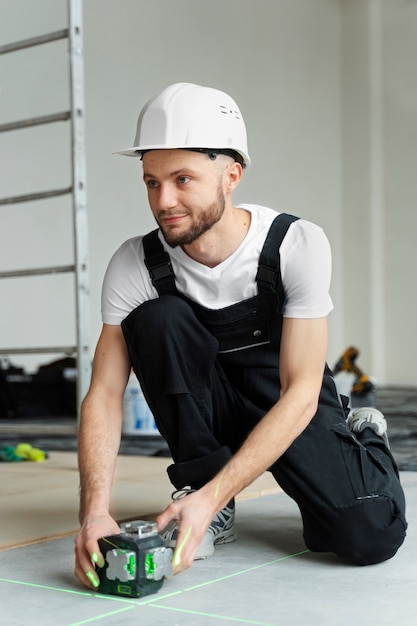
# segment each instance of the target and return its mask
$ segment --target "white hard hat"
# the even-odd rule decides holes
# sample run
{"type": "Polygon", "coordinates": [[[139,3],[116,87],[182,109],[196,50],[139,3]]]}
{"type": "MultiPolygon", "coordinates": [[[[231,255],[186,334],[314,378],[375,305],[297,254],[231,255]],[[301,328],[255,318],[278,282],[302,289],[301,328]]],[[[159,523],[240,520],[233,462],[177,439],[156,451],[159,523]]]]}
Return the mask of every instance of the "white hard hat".
{"type": "Polygon", "coordinates": [[[128,156],[142,156],[145,151],[160,149],[199,149],[216,152],[237,153],[241,158],[244,166],[249,166],[250,160],[248,153],[246,129],[243,118],[235,101],[227,94],[219,90],[190,83],[176,83],[165,88],[144,106],[138,118],[137,129],[133,147],[116,153],[128,156]]]}

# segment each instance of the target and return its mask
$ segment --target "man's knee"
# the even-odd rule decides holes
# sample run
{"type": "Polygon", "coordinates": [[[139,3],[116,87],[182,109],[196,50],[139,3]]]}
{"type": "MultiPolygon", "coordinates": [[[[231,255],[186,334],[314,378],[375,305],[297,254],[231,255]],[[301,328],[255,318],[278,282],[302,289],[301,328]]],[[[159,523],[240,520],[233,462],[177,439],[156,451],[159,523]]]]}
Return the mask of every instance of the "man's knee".
{"type": "Polygon", "coordinates": [[[156,299],[145,302],[130,313],[128,317],[122,322],[122,328],[127,345],[136,347],[140,346],[141,350],[162,353],[166,350],[180,350],[186,346],[200,345],[208,341],[215,341],[197,319],[194,312],[189,304],[178,296],[170,295],[165,295],[156,299]]]}
{"type": "Polygon", "coordinates": [[[327,516],[327,521],[319,529],[305,528],[305,539],[307,547],[314,551],[332,551],[346,561],[359,565],[369,565],[379,563],[389,559],[394,556],[404,540],[406,533],[406,521],[390,498],[382,496],[376,496],[358,501],[353,507],[339,509],[334,509],[329,513],[323,513],[323,517],[327,516]]]}
{"type": "Polygon", "coordinates": [[[205,383],[216,358],[218,350],[218,343],[214,336],[208,331],[198,319],[191,306],[184,300],[177,296],[165,295],[159,298],[146,302],[130,313],[122,323],[122,328],[132,364],[143,385],[149,388],[151,379],[157,379],[159,385],[169,393],[185,393],[205,383]]]}
{"type": "Polygon", "coordinates": [[[173,295],[164,295],[164,296],[151,300],[145,302],[130,313],[128,317],[124,320],[123,325],[131,329],[135,328],[142,329],[143,332],[148,332],[152,329],[158,329],[160,328],[169,329],[172,325],[182,321],[186,317],[193,314],[191,308],[185,301],[178,297],[173,295]]]}
{"type": "Polygon", "coordinates": [[[376,522],[373,527],[364,528],[360,526],[360,521],[358,521],[358,526],[345,534],[346,538],[341,552],[338,552],[339,556],[349,562],[359,565],[371,565],[383,562],[393,557],[396,553],[403,542],[405,537],[405,528],[400,518],[394,517],[388,527],[384,526],[376,522]]]}

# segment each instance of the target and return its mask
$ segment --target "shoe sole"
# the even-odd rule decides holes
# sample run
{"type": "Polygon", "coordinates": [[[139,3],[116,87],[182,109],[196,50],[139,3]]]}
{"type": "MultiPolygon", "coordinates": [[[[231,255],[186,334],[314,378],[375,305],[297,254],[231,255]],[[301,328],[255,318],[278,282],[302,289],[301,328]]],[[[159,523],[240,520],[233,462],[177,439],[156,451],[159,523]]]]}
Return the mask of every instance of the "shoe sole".
{"type": "MultiPolygon", "coordinates": [[[[224,536],[220,533],[210,545],[210,547],[206,548],[203,552],[199,552],[198,548],[194,560],[202,560],[210,557],[213,555],[215,546],[230,543],[236,540],[237,535],[234,533],[229,533],[224,536]]],[[[175,549],[176,545],[176,541],[166,540],[164,545],[168,548],[175,549]]]]}
{"type": "Polygon", "coordinates": [[[216,538],[211,545],[211,551],[209,547],[205,552],[199,552],[198,548],[195,556],[193,560],[203,560],[209,558],[213,555],[215,550],[215,546],[221,545],[225,544],[230,543],[236,540],[236,535],[234,532],[223,537],[221,535],[216,538]]]}

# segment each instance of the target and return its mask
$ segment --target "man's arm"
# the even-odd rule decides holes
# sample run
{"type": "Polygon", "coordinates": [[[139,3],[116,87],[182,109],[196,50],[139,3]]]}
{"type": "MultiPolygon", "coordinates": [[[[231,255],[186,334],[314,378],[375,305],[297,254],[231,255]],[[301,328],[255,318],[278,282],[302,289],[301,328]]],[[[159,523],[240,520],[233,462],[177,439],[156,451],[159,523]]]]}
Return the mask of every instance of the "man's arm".
{"type": "Polygon", "coordinates": [[[121,437],[123,396],[130,370],[130,362],[121,327],[104,324],[95,352],[90,388],[82,404],[78,442],[78,454],[80,477],[80,520],[81,528],[76,540],[75,554],[76,558],[75,573],[82,583],[91,587],[97,586],[98,580],[92,565],[92,559],[100,565],[104,562],[96,540],[104,535],[119,533],[119,527],[109,514],[111,489],[121,437]]]}
{"type": "Polygon", "coordinates": [[[283,325],[280,358],[281,395],[279,400],[252,431],[240,449],[231,459],[219,474],[197,492],[171,504],[158,518],[158,527],[161,531],[171,519],[177,519],[179,523],[178,539],[173,563],[175,574],[191,566],[195,552],[203,536],[217,511],[224,507],[232,498],[270,467],[288,448],[307,426],[316,412],[324,371],[327,352],[327,318],[309,320],[285,318],[283,325]]]}

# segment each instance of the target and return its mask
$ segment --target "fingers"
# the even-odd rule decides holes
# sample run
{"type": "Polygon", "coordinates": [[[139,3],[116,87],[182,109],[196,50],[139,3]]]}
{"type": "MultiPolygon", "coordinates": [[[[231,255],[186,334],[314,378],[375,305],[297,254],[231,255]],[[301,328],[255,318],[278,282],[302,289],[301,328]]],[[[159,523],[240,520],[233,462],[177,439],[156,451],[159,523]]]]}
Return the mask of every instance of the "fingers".
{"type": "Polygon", "coordinates": [[[176,521],[178,525],[177,541],[172,560],[173,574],[177,574],[189,568],[193,563],[197,550],[210,523],[214,515],[211,509],[202,505],[205,503],[200,494],[196,492],[172,503],[159,515],[156,521],[159,532],[162,532],[171,521],[176,521]]]}
{"type": "Polygon", "coordinates": [[[81,533],[77,538],[75,550],[75,574],[82,584],[94,590],[98,588],[100,583],[99,577],[96,571],[96,567],[103,567],[105,562],[104,558],[99,549],[97,541],[87,542],[83,545],[83,537],[81,533]]]}
{"type": "Polygon", "coordinates": [[[172,561],[173,573],[175,575],[183,571],[192,565],[198,544],[193,539],[193,529],[191,525],[184,531],[179,528],[177,542],[172,561]]]}
{"type": "Polygon", "coordinates": [[[91,568],[86,572],[82,569],[80,567],[76,567],[75,571],[75,575],[83,586],[87,587],[93,590],[97,590],[100,584],[99,578],[95,570],[91,568]]]}
{"type": "Polygon", "coordinates": [[[97,572],[97,568],[104,567],[105,561],[98,544],[98,539],[103,536],[117,534],[120,530],[118,526],[109,516],[94,519],[90,524],[86,522],[81,528],[75,543],[75,575],[82,584],[90,589],[97,590],[100,584],[100,580],[97,572]]]}
{"type": "Polygon", "coordinates": [[[104,567],[105,563],[105,561],[104,557],[101,552],[92,552],[91,557],[92,562],[100,568],[104,567]]]}
{"type": "Polygon", "coordinates": [[[99,587],[100,581],[97,573],[95,567],[93,559],[89,556],[87,552],[80,555],[76,549],[76,557],[75,574],[78,579],[83,585],[95,590],[99,587]]]}
{"type": "Polygon", "coordinates": [[[177,521],[178,517],[177,513],[172,504],[171,504],[157,517],[155,521],[156,521],[158,532],[162,532],[170,522],[174,520],[177,521]]]}

